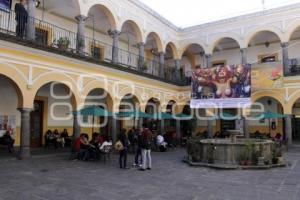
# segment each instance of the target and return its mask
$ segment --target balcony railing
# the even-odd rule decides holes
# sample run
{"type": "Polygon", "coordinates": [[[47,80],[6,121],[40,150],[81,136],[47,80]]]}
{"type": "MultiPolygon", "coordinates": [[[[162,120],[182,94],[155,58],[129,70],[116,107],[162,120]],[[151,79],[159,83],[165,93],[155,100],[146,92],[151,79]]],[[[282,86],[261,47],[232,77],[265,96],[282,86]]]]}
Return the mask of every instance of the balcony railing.
{"type": "Polygon", "coordinates": [[[285,76],[296,76],[300,75],[300,59],[296,59],[296,58],[294,59],[289,59],[288,66],[287,70],[286,68],[285,71],[285,76]]]}
{"type": "MultiPolygon", "coordinates": [[[[165,65],[163,66],[155,60],[146,60],[142,58],[142,63],[140,55],[121,49],[118,50],[118,64],[111,64],[112,59],[113,45],[88,37],[77,37],[77,33],[71,31],[57,26],[53,24],[34,18],[33,20],[35,24],[36,32],[36,36],[34,41],[25,39],[25,31],[26,27],[21,27],[17,28],[16,16],[14,11],[7,12],[0,10],[0,38],[10,41],[19,43],[28,46],[60,54],[74,58],[79,59],[124,71],[129,72],[150,78],[181,86],[185,86],[191,84],[186,79],[182,78],[175,69],[175,67],[165,65]],[[80,44],[83,50],[79,51],[80,44]],[[23,33],[19,34],[21,29],[23,33]],[[81,42],[78,42],[79,38],[81,42]]],[[[22,25],[26,26],[26,22],[22,25]]]]}

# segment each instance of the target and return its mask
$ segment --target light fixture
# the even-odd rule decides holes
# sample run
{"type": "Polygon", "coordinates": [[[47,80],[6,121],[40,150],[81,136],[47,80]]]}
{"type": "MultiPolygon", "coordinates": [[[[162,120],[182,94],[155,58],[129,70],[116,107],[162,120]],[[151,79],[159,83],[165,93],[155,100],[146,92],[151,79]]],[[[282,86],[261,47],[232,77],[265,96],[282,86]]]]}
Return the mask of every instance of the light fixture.
{"type": "Polygon", "coordinates": [[[272,100],[270,99],[268,99],[267,103],[270,107],[272,104],[272,100]]]}
{"type": "Polygon", "coordinates": [[[40,0],[35,0],[35,7],[38,8],[39,7],[41,3],[40,0]]]}
{"type": "Polygon", "coordinates": [[[265,45],[267,48],[270,46],[270,42],[268,41],[267,42],[266,40],[265,45]]]}

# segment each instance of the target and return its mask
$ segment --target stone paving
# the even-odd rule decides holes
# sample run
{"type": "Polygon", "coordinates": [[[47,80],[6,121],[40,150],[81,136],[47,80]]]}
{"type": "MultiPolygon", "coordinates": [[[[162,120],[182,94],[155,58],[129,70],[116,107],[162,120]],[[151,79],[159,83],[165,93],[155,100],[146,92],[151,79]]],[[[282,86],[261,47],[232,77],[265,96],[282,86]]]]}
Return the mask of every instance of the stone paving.
{"type": "MultiPolygon", "coordinates": [[[[183,149],[178,149],[165,153],[153,153],[153,170],[142,172],[132,168],[128,170],[122,170],[117,167],[117,156],[112,156],[111,160],[106,162],[91,162],[69,161],[67,155],[63,154],[52,156],[40,156],[34,157],[30,160],[20,161],[13,159],[6,159],[0,160],[0,199],[7,200],[45,200],[65,200],[69,199],[76,200],[94,199],[107,200],[125,200],[129,199],[146,200],[158,200],[162,199],[183,200],[189,199],[194,200],[300,200],[300,150],[291,150],[286,156],[290,163],[289,167],[262,171],[226,171],[203,168],[196,168],[190,167],[181,161],[185,153],[183,149]]],[[[132,162],[132,156],[130,156],[128,161],[132,162]]]]}

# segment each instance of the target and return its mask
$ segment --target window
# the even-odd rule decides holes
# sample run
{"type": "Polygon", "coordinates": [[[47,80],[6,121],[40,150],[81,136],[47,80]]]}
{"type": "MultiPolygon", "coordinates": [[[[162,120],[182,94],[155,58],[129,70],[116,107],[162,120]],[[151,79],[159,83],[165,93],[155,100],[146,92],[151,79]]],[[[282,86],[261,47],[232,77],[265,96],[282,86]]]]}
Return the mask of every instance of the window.
{"type": "Polygon", "coordinates": [[[93,58],[97,60],[104,60],[104,49],[102,47],[98,46],[92,46],[91,49],[91,53],[93,58]]]}
{"type": "Polygon", "coordinates": [[[36,28],[35,32],[36,42],[40,44],[48,45],[48,31],[40,28],[36,28]]]}
{"type": "Polygon", "coordinates": [[[212,62],[212,67],[222,66],[226,65],[226,60],[222,60],[220,61],[216,61],[212,62]]]}
{"type": "Polygon", "coordinates": [[[266,63],[277,62],[278,60],[278,54],[276,53],[277,54],[262,55],[258,56],[259,63],[266,63]]]}

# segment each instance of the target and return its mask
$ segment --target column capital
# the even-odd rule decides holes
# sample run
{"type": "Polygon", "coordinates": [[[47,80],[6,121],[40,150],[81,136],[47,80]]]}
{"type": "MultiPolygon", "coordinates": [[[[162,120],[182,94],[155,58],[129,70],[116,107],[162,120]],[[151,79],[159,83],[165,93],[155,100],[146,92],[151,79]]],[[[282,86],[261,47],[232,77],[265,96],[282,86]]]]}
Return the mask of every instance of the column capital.
{"type": "Polygon", "coordinates": [[[208,58],[212,57],[212,54],[205,54],[205,57],[208,58]]]}
{"type": "Polygon", "coordinates": [[[22,113],[27,113],[25,112],[31,113],[29,112],[33,111],[33,108],[18,108],[16,109],[22,113]]]}
{"type": "Polygon", "coordinates": [[[144,42],[141,42],[137,43],[137,45],[138,47],[145,46],[145,43],[144,42]]]}
{"type": "Polygon", "coordinates": [[[243,52],[247,50],[247,48],[240,48],[240,51],[243,52]]]}
{"type": "Polygon", "coordinates": [[[287,48],[289,46],[289,42],[282,42],[281,45],[282,48],[287,48]]]}
{"type": "Polygon", "coordinates": [[[121,31],[115,30],[108,30],[108,34],[112,37],[114,38],[115,37],[119,36],[121,33],[121,31]]]}
{"type": "Polygon", "coordinates": [[[83,15],[78,15],[74,18],[79,22],[82,22],[86,21],[87,17],[83,15]]]}

